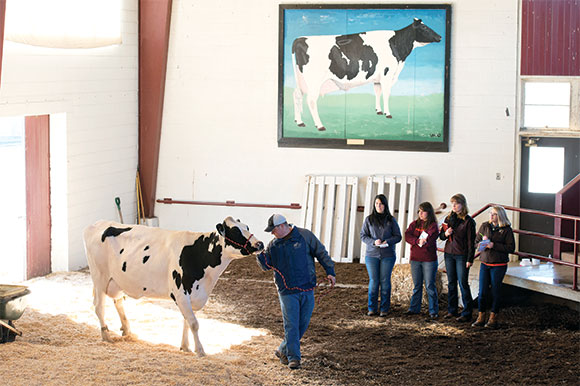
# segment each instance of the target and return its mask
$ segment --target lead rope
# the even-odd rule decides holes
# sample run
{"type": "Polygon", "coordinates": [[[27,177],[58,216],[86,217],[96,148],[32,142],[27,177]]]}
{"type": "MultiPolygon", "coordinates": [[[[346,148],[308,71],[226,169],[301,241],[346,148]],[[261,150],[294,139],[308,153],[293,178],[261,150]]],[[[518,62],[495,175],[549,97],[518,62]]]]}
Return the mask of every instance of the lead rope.
{"type": "MultiPolygon", "coordinates": [[[[276,268],[268,264],[267,257],[266,253],[262,252],[264,255],[264,261],[266,266],[274,271],[279,274],[282,279],[285,288],[289,290],[297,290],[303,292],[307,292],[312,291],[319,286],[325,282],[325,280],[318,281],[314,287],[307,289],[303,289],[299,287],[295,287],[289,288],[286,283],[286,280],[283,274],[276,268]]],[[[320,290],[316,302],[317,305],[319,305],[323,297],[330,293],[335,287],[331,285],[325,289],[327,290],[320,290]]],[[[329,279],[326,280],[331,284],[329,279]]]]}

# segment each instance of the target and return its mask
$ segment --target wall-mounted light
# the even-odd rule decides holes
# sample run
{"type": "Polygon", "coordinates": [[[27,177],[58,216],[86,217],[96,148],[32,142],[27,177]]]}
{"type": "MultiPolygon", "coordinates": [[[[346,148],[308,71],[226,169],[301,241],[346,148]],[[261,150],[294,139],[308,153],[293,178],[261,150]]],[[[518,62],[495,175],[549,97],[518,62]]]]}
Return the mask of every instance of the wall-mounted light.
{"type": "Polygon", "coordinates": [[[525,140],[524,145],[527,147],[533,147],[537,146],[537,140],[538,142],[539,138],[532,138],[530,137],[525,140]]]}

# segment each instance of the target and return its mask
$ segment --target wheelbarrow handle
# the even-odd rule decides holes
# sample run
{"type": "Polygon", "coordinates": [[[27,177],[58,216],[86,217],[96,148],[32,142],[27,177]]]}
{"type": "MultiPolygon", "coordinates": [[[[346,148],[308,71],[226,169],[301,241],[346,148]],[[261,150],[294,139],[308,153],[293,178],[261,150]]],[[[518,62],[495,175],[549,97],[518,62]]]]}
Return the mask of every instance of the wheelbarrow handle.
{"type": "Polygon", "coordinates": [[[5,327],[17,334],[18,336],[22,336],[22,332],[19,331],[13,327],[1,320],[0,321],[0,325],[4,326],[5,327]]]}

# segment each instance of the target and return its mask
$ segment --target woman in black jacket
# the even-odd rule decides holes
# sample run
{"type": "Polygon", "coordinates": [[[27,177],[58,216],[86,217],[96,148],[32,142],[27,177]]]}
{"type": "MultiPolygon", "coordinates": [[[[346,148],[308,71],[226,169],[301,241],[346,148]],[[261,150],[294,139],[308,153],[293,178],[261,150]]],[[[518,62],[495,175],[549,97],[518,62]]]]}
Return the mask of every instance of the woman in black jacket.
{"type": "Polygon", "coordinates": [[[480,244],[478,250],[481,250],[480,259],[481,263],[479,277],[479,312],[477,320],[471,326],[478,327],[484,326],[490,328],[498,328],[497,316],[499,309],[499,297],[502,282],[506,272],[509,259],[509,253],[513,253],[515,249],[515,242],[512,228],[504,208],[500,206],[492,206],[490,213],[490,220],[482,224],[476,237],[476,242],[480,244]],[[491,295],[491,311],[489,320],[485,323],[486,312],[490,297],[491,295]]]}
{"type": "Polygon", "coordinates": [[[470,322],[472,318],[472,312],[473,302],[468,281],[469,273],[469,269],[474,261],[475,221],[468,214],[468,209],[466,199],[463,194],[459,193],[451,197],[452,211],[446,218],[442,226],[439,238],[446,241],[444,249],[445,264],[448,281],[448,311],[444,318],[447,319],[455,317],[458,322],[470,322]],[[460,287],[463,304],[463,309],[460,316],[458,312],[458,283],[460,287]]]}
{"type": "Polygon", "coordinates": [[[387,199],[384,194],[378,194],[375,198],[373,212],[365,218],[362,228],[360,232],[361,241],[366,244],[365,262],[369,276],[368,299],[368,311],[367,315],[372,316],[380,315],[382,317],[386,317],[390,309],[391,301],[391,275],[396,260],[395,245],[401,241],[402,237],[398,223],[389,210],[387,199]],[[379,291],[381,299],[379,305],[378,301],[379,291]]]}

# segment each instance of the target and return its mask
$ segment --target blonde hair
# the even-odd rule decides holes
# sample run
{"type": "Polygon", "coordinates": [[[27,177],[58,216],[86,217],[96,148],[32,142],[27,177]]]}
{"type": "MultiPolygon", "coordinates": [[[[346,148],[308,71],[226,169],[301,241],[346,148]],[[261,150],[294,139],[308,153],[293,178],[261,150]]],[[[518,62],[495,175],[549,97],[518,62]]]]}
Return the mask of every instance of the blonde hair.
{"type": "Polygon", "coordinates": [[[469,211],[466,199],[464,195],[460,193],[457,193],[451,197],[450,201],[454,201],[462,205],[461,211],[457,214],[461,219],[465,219],[469,211]]]}
{"type": "Polygon", "coordinates": [[[505,210],[502,206],[492,206],[492,210],[498,215],[498,223],[500,227],[509,226],[511,226],[511,223],[508,218],[507,214],[505,210]]]}

